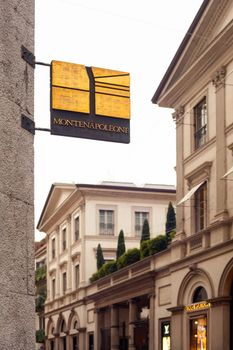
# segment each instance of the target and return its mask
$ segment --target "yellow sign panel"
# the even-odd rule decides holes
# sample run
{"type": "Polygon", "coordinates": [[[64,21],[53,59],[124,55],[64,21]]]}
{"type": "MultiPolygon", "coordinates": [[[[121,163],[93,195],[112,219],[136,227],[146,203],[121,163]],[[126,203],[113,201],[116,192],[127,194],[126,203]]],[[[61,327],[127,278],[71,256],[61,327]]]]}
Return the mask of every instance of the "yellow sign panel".
{"type": "Polygon", "coordinates": [[[85,90],[89,91],[90,87],[88,73],[87,75],[86,67],[83,65],[64,62],[56,61],[52,61],[52,85],[55,86],[65,87],[74,89],[78,89],[85,90]]]}
{"type": "Polygon", "coordinates": [[[96,114],[111,117],[121,118],[125,119],[129,119],[130,113],[130,108],[129,99],[122,97],[95,93],[96,114]]]}
{"type": "Polygon", "coordinates": [[[118,71],[106,69],[102,68],[92,67],[93,74],[95,78],[95,82],[104,82],[108,84],[112,84],[120,86],[125,86],[123,87],[129,88],[130,86],[130,80],[129,73],[118,71]]]}
{"type": "Polygon", "coordinates": [[[88,113],[90,112],[89,105],[89,92],[83,91],[64,88],[54,87],[52,87],[52,108],[54,109],[71,111],[84,113],[88,113]]]}
{"type": "Polygon", "coordinates": [[[89,68],[82,65],[57,61],[52,61],[52,94],[51,92],[52,100],[51,105],[53,109],[83,113],[100,116],[117,118],[122,119],[130,119],[130,80],[129,73],[107,69],[94,67],[89,68]]]}
{"type": "Polygon", "coordinates": [[[203,301],[203,302],[191,304],[192,305],[187,305],[185,308],[186,311],[189,312],[203,309],[210,308],[211,304],[209,302],[203,301]]]}

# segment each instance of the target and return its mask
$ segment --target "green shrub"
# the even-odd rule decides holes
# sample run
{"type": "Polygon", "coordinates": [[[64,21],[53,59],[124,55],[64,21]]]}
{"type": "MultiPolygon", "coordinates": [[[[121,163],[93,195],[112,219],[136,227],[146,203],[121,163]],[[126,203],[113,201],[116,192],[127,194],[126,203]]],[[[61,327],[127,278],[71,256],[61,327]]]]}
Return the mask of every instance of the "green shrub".
{"type": "Polygon", "coordinates": [[[46,287],[41,288],[38,292],[38,294],[36,298],[35,303],[36,312],[38,312],[42,311],[44,306],[47,295],[47,292],[46,287]]]}
{"type": "Polygon", "coordinates": [[[46,279],[46,265],[42,266],[36,269],[35,274],[35,278],[36,282],[38,282],[44,279],[46,279]]]}
{"type": "Polygon", "coordinates": [[[164,235],[160,235],[151,240],[150,245],[150,255],[152,255],[162,251],[166,249],[168,244],[167,239],[168,238],[164,235]]]}
{"type": "Polygon", "coordinates": [[[38,330],[36,332],[36,343],[44,343],[45,339],[45,331],[42,329],[38,330]]]}
{"type": "Polygon", "coordinates": [[[100,278],[99,275],[98,271],[94,273],[93,273],[91,277],[90,278],[90,282],[92,283],[96,281],[100,278]]]}
{"type": "Polygon", "coordinates": [[[150,255],[150,250],[151,240],[145,240],[147,241],[142,241],[141,244],[140,249],[141,253],[141,257],[142,259],[150,255]]]}
{"type": "Polygon", "coordinates": [[[118,269],[120,269],[124,267],[132,264],[140,260],[141,256],[140,250],[138,248],[134,248],[126,251],[117,261],[117,265],[118,269]]]}

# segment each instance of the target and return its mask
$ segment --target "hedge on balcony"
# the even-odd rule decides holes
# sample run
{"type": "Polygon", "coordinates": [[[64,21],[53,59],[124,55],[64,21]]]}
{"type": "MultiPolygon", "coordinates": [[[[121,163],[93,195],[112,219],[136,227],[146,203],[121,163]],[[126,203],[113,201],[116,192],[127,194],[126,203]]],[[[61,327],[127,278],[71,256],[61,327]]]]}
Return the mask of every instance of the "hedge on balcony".
{"type": "Polygon", "coordinates": [[[117,261],[117,264],[118,270],[122,268],[130,265],[140,260],[141,256],[140,251],[138,248],[128,249],[117,261]]]}
{"type": "Polygon", "coordinates": [[[141,247],[141,258],[145,258],[146,257],[157,253],[162,251],[166,249],[168,245],[168,241],[166,236],[162,235],[160,235],[150,240],[145,240],[147,241],[142,242],[141,247]]]}
{"type": "Polygon", "coordinates": [[[153,255],[162,251],[166,249],[171,241],[175,234],[175,230],[168,238],[164,235],[160,235],[152,239],[141,242],[140,249],[136,248],[131,249],[127,250],[124,254],[117,259],[117,261],[112,261],[104,264],[98,271],[94,273],[90,279],[90,282],[94,282],[103,277],[132,264],[146,257],[153,255]]]}

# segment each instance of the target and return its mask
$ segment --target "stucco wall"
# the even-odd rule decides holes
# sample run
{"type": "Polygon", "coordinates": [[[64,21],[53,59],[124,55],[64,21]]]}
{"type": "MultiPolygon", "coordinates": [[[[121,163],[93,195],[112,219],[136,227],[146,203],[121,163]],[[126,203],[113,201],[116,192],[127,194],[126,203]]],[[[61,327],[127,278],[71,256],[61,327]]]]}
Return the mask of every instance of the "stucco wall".
{"type": "Polygon", "coordinates": [[[0,218],[1,225],[0,230],[0,310],[0,350],[14,349],[21,350],[31,350],[35,348],[34,311],[34,226],[33,217],[34,213],[33,202],[33,135],[21,128],[21,114],[23,113],[33,118],[33,94],[34,74],[33,70],[21,57],[21,44],[33,51],[34,45],[34,0],[28,0],[20,1],[16,0],[0,0],[0,59],[1,63],[0,68],[0,109],[1,113],[0,124],[0,218]]]}

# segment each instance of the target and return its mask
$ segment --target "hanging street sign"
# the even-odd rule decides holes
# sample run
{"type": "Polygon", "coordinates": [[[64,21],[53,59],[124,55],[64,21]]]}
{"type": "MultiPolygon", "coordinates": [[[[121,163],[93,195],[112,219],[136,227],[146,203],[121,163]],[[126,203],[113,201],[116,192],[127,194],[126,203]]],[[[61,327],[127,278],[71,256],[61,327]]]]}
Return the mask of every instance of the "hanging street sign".
{"type": "Polygon", "coordinates": [[[76,137],[115,142],[126,143],[130,143],[130,77],[129,73],[102,68],[92,67],[86,67],[83,65],[58,61],[51,61],[51,134],[56,135],[76,137]]]}

